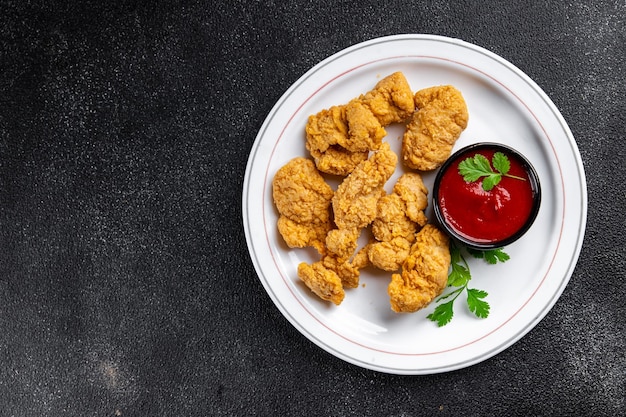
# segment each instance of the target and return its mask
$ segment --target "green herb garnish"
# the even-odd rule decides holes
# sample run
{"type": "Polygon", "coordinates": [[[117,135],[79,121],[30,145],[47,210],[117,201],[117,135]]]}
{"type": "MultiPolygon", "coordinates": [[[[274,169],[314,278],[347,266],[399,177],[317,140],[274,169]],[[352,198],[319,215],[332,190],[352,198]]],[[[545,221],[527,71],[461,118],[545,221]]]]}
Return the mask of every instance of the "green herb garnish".
{"type": "Polygon", "coordinates": [[[510,162],[507,156],[500,152],[495,152],[490,163],[488,159],[483,154],[476,154],[472,157],[469,157],[459,163],[458,168],[460,174],[466,182],[473,182],[483,177],[482,183],[482,187],[485,191],[489,191],[495,187],[501,180],[503,176],[526,181],[525,178],[508,174],[510,167],[510,162]]]}
{"type": "MultiPolygon", "coordinates": [[[[485,291],[468,287],[471,277],[469,266],[459,247],[452,242],[450,245],[451,263],[451,267],[448,277],[447,287],[457,287],[450,292],[438,298],[436,302],[451,298],[450,300],[437,306],[433,312],[426,317],[432,321],[436,322],[439,327],[446,325],[452,320],[454,314],[453,307],[453,303],[465,289],[468,309],[476,316],[480,318],[484,318],[488,317],[490,310],[490,306],[488,302],[484,300],[489,294],[485,291]]],[[[498,262],[504,262],[509,259],[509,255],[501,249],[482,251],[466,248],[467,251],[474,257],[483,259],[490,264],[494,264],[498,262]]]]}
{"type": "Polygon", "coordinates": [[[498,262],[504,262],[510,259],[509,255],[502,250],[502,248],[495,249],[489,250],[477,250],[469,248],[466,248],[469,254],[476,258],[483,259],[490,264],[495,264],[498,262]]]}

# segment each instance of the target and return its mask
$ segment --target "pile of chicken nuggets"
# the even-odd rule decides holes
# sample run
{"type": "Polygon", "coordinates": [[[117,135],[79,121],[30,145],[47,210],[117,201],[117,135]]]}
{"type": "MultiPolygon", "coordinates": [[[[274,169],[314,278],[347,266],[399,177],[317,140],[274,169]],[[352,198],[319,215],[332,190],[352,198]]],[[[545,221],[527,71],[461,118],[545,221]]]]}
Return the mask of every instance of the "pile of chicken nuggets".
{"type": "Polygon", "coordinates": [[[379,81],[372,89],[347,103],[330,107],[310,116],[306,125],[306,148],[311,157],[295,157],[276,172],[272,185],[273,198],[279,214],[277,225],[279,232],[290,248],[314,247],[320,255],[319,260],[310,264],[302,261],[298,266],[298,276],[312,292],[322,299],[338,305],[345,299],[345,289],[358,287],[361,269],[372,266],[391,273],[388,291],[392,311],[398,312],[415,312],[428,304],[445,289],[450,263],[449,239],[437,226],[430,224],[424,212],[428,203],[428,191],[422,180],[421,173],[439,168],[449,156],[455,143],[468,124],[468,110],[462,94],[451,85],[429,87],[413,93],[403,72],[395,72],[379,81]],[[384,139],[387,134],[385,128],[393,124],[405,125],[400,156],[401,162],[408,170],[398,178],[391,192],[387,193],[384,187],[395,171],[399,158],[384,139]],[[341,181],[334,191],[324,176],[339,177],[341,181]],[[366,244],[359,248],[358,239],[366,230],[369,237],[366,244]]]}

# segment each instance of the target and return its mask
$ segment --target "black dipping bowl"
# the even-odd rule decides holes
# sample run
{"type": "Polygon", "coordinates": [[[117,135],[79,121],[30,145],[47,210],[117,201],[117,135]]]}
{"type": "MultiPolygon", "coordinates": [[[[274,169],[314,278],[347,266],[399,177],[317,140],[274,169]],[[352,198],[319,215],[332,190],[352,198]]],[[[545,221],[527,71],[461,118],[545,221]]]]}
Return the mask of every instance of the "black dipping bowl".
{"type": "Polygon", "coordinates": [[[538,213],[541,201],[541,192],[539,178],[532,164],[520,153],[514,149],[508,146],[496,143],[486,142],[482,142],[463,147],[450,156],[442,166],[436,176],[433,188],[433,198],[432,196],[434,214],[440,226],[448,235],[469,247],[479,250],[486,250],[500,248],[510,244],[521,238],[528,230],[535,220],[538,213]],[[470,156],[479,150],[488,149],[502,152],[510,158],[515,158],[525,170],[528,175],[533,199],[530,213],[524,224],[513,234],[501,240],[487,242],[474,240],[457,232],[445,219],[440,206],[440,200],[439,195],[441,178],[453,166],[454,162],[464,155],[470,156]]]}

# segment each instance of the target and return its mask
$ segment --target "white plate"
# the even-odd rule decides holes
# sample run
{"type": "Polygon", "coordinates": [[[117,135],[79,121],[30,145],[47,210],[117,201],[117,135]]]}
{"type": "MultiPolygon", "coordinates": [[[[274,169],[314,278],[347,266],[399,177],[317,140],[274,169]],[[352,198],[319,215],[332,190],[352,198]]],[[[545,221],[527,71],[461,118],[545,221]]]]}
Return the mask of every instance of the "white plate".
{"type": "MultiPolygon", "coordinates": [[[[430,35],[399,35],[376,39],[352,46],[320,62],[291,86],[276,104],[261,127],[250,154],[243,189],[243,221],[251,258],[264,288],[284,316],[306,337],[337,357],[362,367],[393,374],[432,374],[466,367],[484,360],[507,348],[526,334],[548,313],[568,283],[580,253],[586,222],[587,198],[584,172],[577,146],[566,123],[550,99],[530,78],[504,59],[484,49],[459,40],[430,35]],[[271,197],[271,182],[277,170],[293,157],[306,155],[304,129],[308,116],[334,104],[342,104],[372,88],[379,79],[396,71],[403,71],[413,90],[441,84],[452,84],[462,92],[468,105],[470,121],[454,149],[479,141],[501,142],[520,150],[535,167],[541,180],[543,201],[535,223],[523,238],[505,249],[512,258],[504,264],[486,265],[482,260],[468,259],[473,278],[470,286],[488,291],[491,310],[489,318],[479,319],[471,315],[460,297],[455,303],[455,316],[449,324],[440,328],[425,317],[435,308],[434,304],[416,313],[399,315],[391,311],[386,290],[390,278],[388,274],[363,271],[359,288],[346,290],[345,302],[338,306],[318,300],[298,279],[296,269],[300,261],[314,262],[319,256],[312,250],[288,248],[276,230],[277,213],[271,197]]],[[[403,130],[401,126],[391,126],[386,139],[397,152],[403,130]]],[[[430,189],[434,176],[433,172],[423,178],[430,189]]],[[[399,165],[389,186],[405,169],[399,165]]]]}

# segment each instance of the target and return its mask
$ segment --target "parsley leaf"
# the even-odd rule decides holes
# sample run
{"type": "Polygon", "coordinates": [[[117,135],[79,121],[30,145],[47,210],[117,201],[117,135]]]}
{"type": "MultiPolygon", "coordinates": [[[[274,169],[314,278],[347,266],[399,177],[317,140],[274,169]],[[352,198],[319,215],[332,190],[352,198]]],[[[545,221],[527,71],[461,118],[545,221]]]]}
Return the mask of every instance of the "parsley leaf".
{"type": "Polygon", "coordinates": [[[509,174],[510,166],[510,162],[506,156],[501,152],[495,152],[492,159],[492,163],[495,169],[503,175],[509,174]]]}
{"type": "MultiPolygon", "coordinates": [[[[437,306],[432,313],[426,317],[432,321],[436,322],[438,327],[444,326],[450,322],[454,316],[453,305],[455,300],[465,291],[467,298],[466,298],[469,311],[479,318],[488,318],[490,311],[490,306],[488,302],[484,300],[489,294],[485,291],[468,287],[471,277],[470,269],[468,264],[463,255],[462,248],[451,242],[450,245],[451,265],[448,277],[447,286],[455,288],[437,299],[437,303],[443,300],[449,299],[450,300],[437,306]]],[[[464,247],[467,252],[476,258],[481,258],[490,264],[495,264],[498,262],[504,262],[509,259],[509,255],[504,252],[502,248],[482,251],[464,247]]]]}
{"type": "Polygon", "coordinates": [[[488,317],[490,310],[490,306],[487,302],[482,300],[484,298],[489,294],[484,291],[480,290],[467,288],[467,302],[469,310],[474,313],[478,318],[484,318],[488,317]]]}
{"type": "Polygon", "coordinates": [[[492,190],[501,180],[503,176],[505,176],[521,180],[526,180],[524,178],[508,174],[510,167],[510,162],[507,156],[501,152],[495,152],[490,163],[488,159],[483,154],[476,154],[472,157],[468,157],[459,163],[458,170],[460,174],[466,182],[474,182],[483,177],[482,184],[482,188],[486,191],[492,190]],[[492,168],[491,163],[495,167],[496,171],[492,168]]]}
{"type": "Polygon", "coordinates": [[[457,246],[451,246],[450,250],[451,256],[451,270],[448,276],[447,286],[461,287],[467,284],[471,278],[470,272],[466,262],[462,258],[460,251],[457,246]]]}
{"type": "Polygon", "coordinates": [[[438,327],[441,327],[449,323],[452,319],[454,314],[453,309],[453,305],[454,299],[450,301],[442,304],[441,304],[435,308],[433,312],[426,317],[432,321],[437,322],[438,327]]]}
{"type": "Polygon", "coordinates": [[[468,252],[474,257],[480,259],[484,259],[487,263],[491,264],[495,264],[499,262],[505,262],[511,258],[502,248],[487,250],[479,250],[467,248],[468,252]]]}
{"type": "Polygon", "coordinates": [[[488,176],[484,178],[482,183],[482,187],[485,191],[489,191],[493,189],[501,180],[501,175],[495,174],[489,174],[488,176]]]}
{"type": "Polygon", "coordinates": [[[465,181],[470,182],[475,181],[484,176],[489,175],[493,172],[489,162],[487,158],[480,154],[476,154],[472,157],[469,157],[459,163],[458,168],[459,172],[463,177],[465,181]]]}

